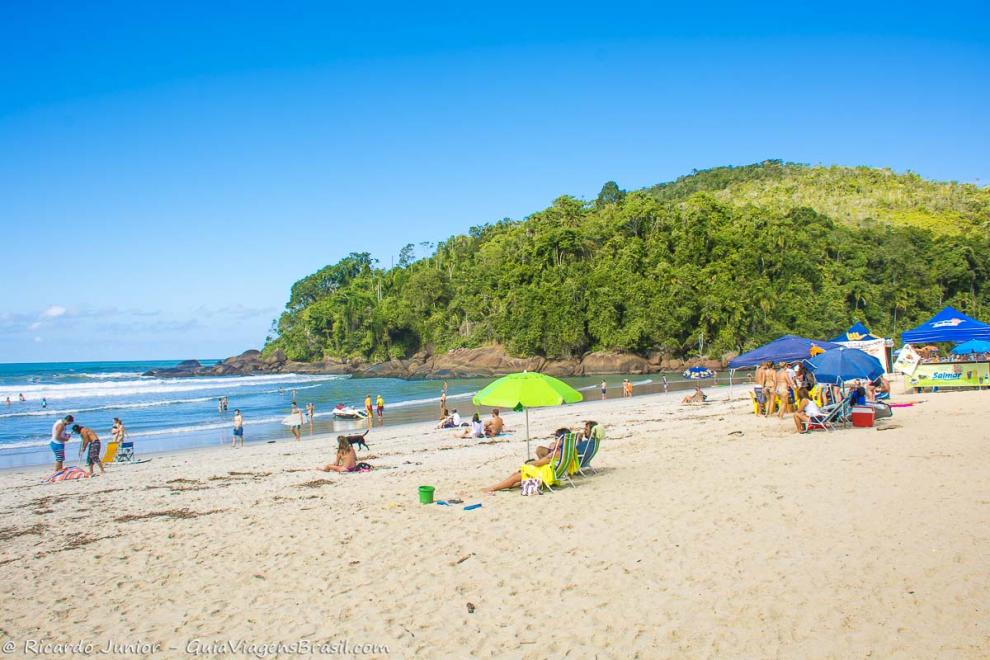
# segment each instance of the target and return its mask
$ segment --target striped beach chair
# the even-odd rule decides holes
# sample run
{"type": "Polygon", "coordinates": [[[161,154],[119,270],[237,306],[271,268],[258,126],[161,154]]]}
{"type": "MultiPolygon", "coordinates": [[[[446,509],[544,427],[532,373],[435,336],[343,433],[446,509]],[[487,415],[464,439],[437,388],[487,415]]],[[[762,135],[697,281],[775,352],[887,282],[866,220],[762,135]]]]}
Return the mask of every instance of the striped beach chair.
{"type": "MultiPolygon", "coordinates": [[[[577,471],[578,464],[576,444],[576,434],[568,432],[564,437],[562,441],[563,445],[561,449],[557,454],[557,460],[551,463],[554,471],[554,483],[559,484],[566,480],[569,485],[574,486],[570,473],[577,471]]],[[[547,488],[552,492],[553,488],[548,484],[546,484],[547,488]]]]}
{"type": "Polygon", "coordinates": [[[595,425],[592,429],[590,437],[579,443],[577,447],[578,455],[578,470],[582,476],[586,476],[586,469],[596,474],[596,469],[590,464],[600,449],[600,443],[604,438],[604,431],[600,425],[595,425]]]}

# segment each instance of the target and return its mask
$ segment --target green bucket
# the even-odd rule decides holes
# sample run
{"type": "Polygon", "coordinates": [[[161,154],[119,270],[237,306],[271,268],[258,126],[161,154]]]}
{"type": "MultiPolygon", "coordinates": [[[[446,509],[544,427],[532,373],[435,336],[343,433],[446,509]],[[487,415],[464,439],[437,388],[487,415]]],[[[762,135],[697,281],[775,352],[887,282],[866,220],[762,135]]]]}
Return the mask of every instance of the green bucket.
{"type": "Polygon", "coordinates": [[[432,486],[419,486],[419,500],[421,504],[431,504],[433,501],[433,497],[435,488],[432,486]]]}

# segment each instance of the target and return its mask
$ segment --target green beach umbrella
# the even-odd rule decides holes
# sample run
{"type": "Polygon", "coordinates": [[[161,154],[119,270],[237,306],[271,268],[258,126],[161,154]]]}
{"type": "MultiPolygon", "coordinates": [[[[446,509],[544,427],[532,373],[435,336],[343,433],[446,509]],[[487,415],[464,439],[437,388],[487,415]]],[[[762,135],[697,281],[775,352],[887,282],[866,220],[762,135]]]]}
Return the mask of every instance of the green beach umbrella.
{"type": "Polygon", "coordinates": [[[566,403],[575,403],[583,400],[583,395],[559,379],[536,372],[521,372],[507,375],[489,384],[472,398],[473,404],[519,410],[520,406],[525,411],[526,421],[527,459],[530,455],[530,444],[528,414],[528,408],[557,406],[566,403]]]}

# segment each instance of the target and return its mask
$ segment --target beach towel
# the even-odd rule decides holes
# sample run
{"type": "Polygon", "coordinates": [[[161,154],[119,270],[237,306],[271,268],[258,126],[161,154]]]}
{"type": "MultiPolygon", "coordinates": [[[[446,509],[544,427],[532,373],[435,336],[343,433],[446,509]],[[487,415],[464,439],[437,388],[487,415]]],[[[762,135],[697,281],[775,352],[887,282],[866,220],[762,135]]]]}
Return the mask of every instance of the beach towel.
{"type": "Polygon", "coordinates": [[[85,478],[89,478],[89,474],[80,468],[73,466],[54,473],[45,479],[42,483],[54,483],[64,481],[76,480],[85,478]]]}

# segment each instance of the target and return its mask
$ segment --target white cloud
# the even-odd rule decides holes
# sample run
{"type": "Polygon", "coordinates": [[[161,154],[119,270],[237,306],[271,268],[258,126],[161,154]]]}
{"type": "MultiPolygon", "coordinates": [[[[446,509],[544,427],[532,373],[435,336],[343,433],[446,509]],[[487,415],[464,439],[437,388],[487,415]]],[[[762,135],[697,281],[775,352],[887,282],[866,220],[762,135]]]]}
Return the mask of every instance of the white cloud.
{"type": "Polygon", "coordinates": [[[28,326],[29,331],[30,330],[35,330],[39,329],[42,325],[40,321],[37,321],[32,323],[28,326]]]}
{"type": "Polygon", "coordinates": [[[40,343],[44,340],[39,336],[35,336],[34,338],[34,342],[36,343],[40,343]]]}
{"type": "Polygon", "coordinates": [[[64,315],[67,311],[65,307],[58,305],[52,305],[44,311],[41,315],[44,318],[56,318],[64,315]]]}

